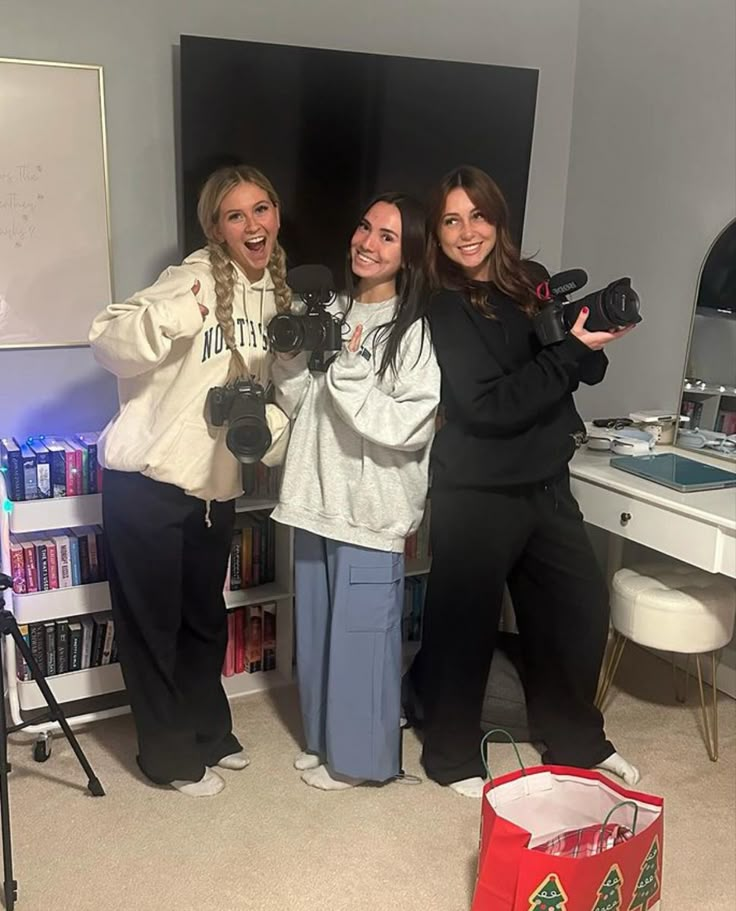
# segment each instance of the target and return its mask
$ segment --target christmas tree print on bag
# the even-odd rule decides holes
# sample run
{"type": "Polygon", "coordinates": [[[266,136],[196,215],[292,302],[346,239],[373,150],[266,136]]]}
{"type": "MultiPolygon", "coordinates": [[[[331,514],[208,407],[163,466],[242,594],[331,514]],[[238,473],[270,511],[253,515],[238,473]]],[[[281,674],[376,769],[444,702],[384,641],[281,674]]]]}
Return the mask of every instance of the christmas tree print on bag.
{"type": "Polygon", "coordinates": [[[538,887],[530,897],[529,911],[566,911],[566,903],[568,898],[561,885],[558,878],[555,874],[551,874],[543,884],[538,887]]]}
{"type": "Polygon", "coordinates": [[[658,892],[659,886],[658,870],[659,856],[659,842],[656,836],[644,861],[629,909],[631,911],[638,909],[645,911],[649,908],[649,900],[658,892]]]}
{"type": "Polygon", "coordinates": [[[481,750],[489,778],[482,797],[477,876],[471,911],[662,911],[661,900],[664,841],[664,802],[661,797],[628,788],[599,771],[560,766],[525,767],[517,754],[519,769],[494,778],[484,749],[489,737],[498,732],[490,731],[484,739],[481,750]],[[613,828],[628,830],[624,839],[606,837],[613,828]],[[553,847],[555,853],[539,849],[553,847]],[[556,854],[561,843],[565,851],[556,854]]]}
{"type": "Polygon", "coordinates": [[[619,867],[617,864],[613,864],[606,875],[598,890],[599,895],[597,900],[591,911],[621,911],[621,904],[622,900],[621,891],[623,884],[623,876],[619,867]]]}

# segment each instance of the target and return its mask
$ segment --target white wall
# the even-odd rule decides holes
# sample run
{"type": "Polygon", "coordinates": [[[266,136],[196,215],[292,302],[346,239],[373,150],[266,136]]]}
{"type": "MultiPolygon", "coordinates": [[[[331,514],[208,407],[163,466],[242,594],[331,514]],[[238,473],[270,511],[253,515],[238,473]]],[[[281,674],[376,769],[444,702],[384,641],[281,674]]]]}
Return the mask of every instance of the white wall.
{"type": "Polygon", "coordinates": [[[581,4],[563,253],[565,268],[580,266],[590,271],[590,291],[628,273],[641,297],[644,322],[632,335],[611,348],[612,366],[603,387],[582,390],[577,401],[585,416],[620,414],[639,408],[670,409],[677,406],[699,270],[711,243],[736,212],[736,5],[733,0],[584,0],[581,4]]]}
{"type": "MultiPolygon", "coordinates": [[[[373,0],[368,4],[347,0],[209,0],[130,0],[126,4],[100,0],[38,0],[3,5],[0,56],[102,64],[105,74],[110,173],[114,289],[118,299],[145,285],[177,254],[174,95],[174,49],[181,33],[540,68],[537,120],[524,237],[525,250],[536,252],[554,269],[560,262],[570,135],[579,0],[518,0],[514,4],[497,0],[401,0],[373,0]]],[[[101,426],[115,409],[114,381],[94,365],[88,348],[40,352],[0,352],[0,435],[66,431],[101,426]]]]}
{"type": "MultiPolygon", "coordinates": [[[[563,248],[564,267],[582,266],[590,273],[590,291],[628,273],[641,296],[644,321],[633,334],[609,349],[612,363],[604,385],[578,392],[578,407],[586,417],[623,414],[635,409],[669,409],[678,407],[699,271],[713,240],[736,214],[736,5],[733,0],[581,0],[571,147],[563,248]]],[[[735,696],[736,639],[725,651],[718,677],[719,688],[735,696]]],[[[728,334],[721,334],[719,350],[728,334]]]]}

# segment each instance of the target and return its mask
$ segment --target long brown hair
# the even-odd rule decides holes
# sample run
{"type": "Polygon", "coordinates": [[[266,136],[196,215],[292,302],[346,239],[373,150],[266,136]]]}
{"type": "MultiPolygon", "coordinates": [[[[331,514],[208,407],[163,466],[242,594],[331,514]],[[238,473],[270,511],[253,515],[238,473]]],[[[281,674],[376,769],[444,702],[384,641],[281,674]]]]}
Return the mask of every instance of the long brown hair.
{"type": "MultiPolygon", "coordinates": [[[[280,208],[280,201],[270,181],[258,169],[245,165],[222,167],[209,176],[199,195],[197,213],[201,228],[207,240],[207,247],[215,283],[216,299],[215,316],[222,330],[225,343],[231,353],[231,358],[227,378],[228,383],[246,376],[248,371],[242,355],[237,346],[232,308],[234,288],[236,281],[236,268],[231,259],[225,244],[217,241],[215,231],[219,219],[221,202],[231,190],[242,183],[251,183],[263,189],[275,207],[280,208]]],[[[291,293],[286,283],[286,258],[283,248],[276,242],[267,268],[273,281],[278,312],[289,311],[291,304],[291,293]]]]}
{"type": "Polygon", "coordinates": [[[522,310],[531,315],[539,309],[533,281],[526,261],[522,260],[519,252],[510,235],[508,206],[500,189],[488,174],[474,166],[462,165],[447,173],[432,191],[428,208],[428,230],[427,267],[430,284],[436,289],[444,288],[461,291],[467,295],[472,305],[486,316],[493,317],[487,286],[469,279],[461,267],[446,256],[439,244],[439,231],[448,195],[453,189],[462,188],[487,221],[496,227],[496,243],[490,255],[490,281],[519,305],[522,310]]]}
{"type": "MultiPolygon", "coordinates": [[[[385,346],[377,376],[382,377],[389,371],[396,377],[399,368],[401,344],[403,338],[415,321],[421,320],[422,337],[416,364],[421,356],[425,339],[425,326],[423,315],[426,304],[426,278],[424,268],[424,253],[426,245],[426,217],[424,209],[416,199],[401,192],[388,192],[376,196],[363,209],[361,220],[375,204],[384,202],[397,207],[401,218],[401,267],[396,277],[396,293],[398,300],[393,317],[386,323],[376,328],[373,334],[374,346],[385,340],[385,346]]],[[[356,283],[351,266],[351,255],[349,247],[346,256],[346,295],[349,301],[346,318],[355,299],[356,283]]]]}

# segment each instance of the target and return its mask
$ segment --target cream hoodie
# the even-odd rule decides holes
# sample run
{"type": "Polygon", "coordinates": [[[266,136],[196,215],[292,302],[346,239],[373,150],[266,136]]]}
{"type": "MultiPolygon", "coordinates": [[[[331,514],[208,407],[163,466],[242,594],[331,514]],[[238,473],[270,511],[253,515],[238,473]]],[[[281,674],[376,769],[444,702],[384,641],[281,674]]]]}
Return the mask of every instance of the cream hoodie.
{"type": "MultiPolygon", "coordinates": [[[[209,256],[205,250],[198,250],[177,266],[166,268],[155,283],[121,304],[112,304],[94,319],[88,336],[96,361],[118,377],[120,409],[101,435],[98,453],[104,467],[120,471],[139,472],[155,480],[176,485],[190,495],[206,500],[226,501],[242,494],[241,466],[224,444],[227,427],[211,427],[204,410],[208,389],[225,384],[230,357],[215,316],[216,296],[209,256]],[[198,303],[210,310],[203,322],[198,303]],[[199,280],[200,289],[195,299],[191,287],[199,280]]],[[[233,303],[236,340],[251,374],[264,386],[269,382],[271,359],[265,328],[276,311],[273,281],[267,271],[259,282],[251,283],[238,268],[233,303]]],[[[265,406],[273,443],[262,462],[273,465],[281,461],[288,437],[288,419],[277,405],[265,406]]]]}

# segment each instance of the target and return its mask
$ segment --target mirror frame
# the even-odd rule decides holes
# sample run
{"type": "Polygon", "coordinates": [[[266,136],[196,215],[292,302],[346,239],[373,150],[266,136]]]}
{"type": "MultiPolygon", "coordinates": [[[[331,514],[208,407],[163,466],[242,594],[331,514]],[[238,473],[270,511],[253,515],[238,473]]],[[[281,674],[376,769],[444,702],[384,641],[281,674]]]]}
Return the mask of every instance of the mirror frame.
{"type": "MultiPolygon", "coordinates": [[[[679,436],[683,397],[685,393],[684,387],[686,378],[698,310],[698,302],[703,274],[707,262],[715,246],[727,231],[736,229],[736,218],[734,218],[721,229],[711,243],[702,261],[698,275],[684,362],[678,393],[675,437],[672,446],[679,451],[693,455],[702,455],[720,459],[729,464],[734,464],[736,460],[736,450],[731,454],[720,452],[714,449],[693,450],[683,446],[678,442],[679,436]]],[[[736,311],[733,319],[736,321],[736,311]]]]}

